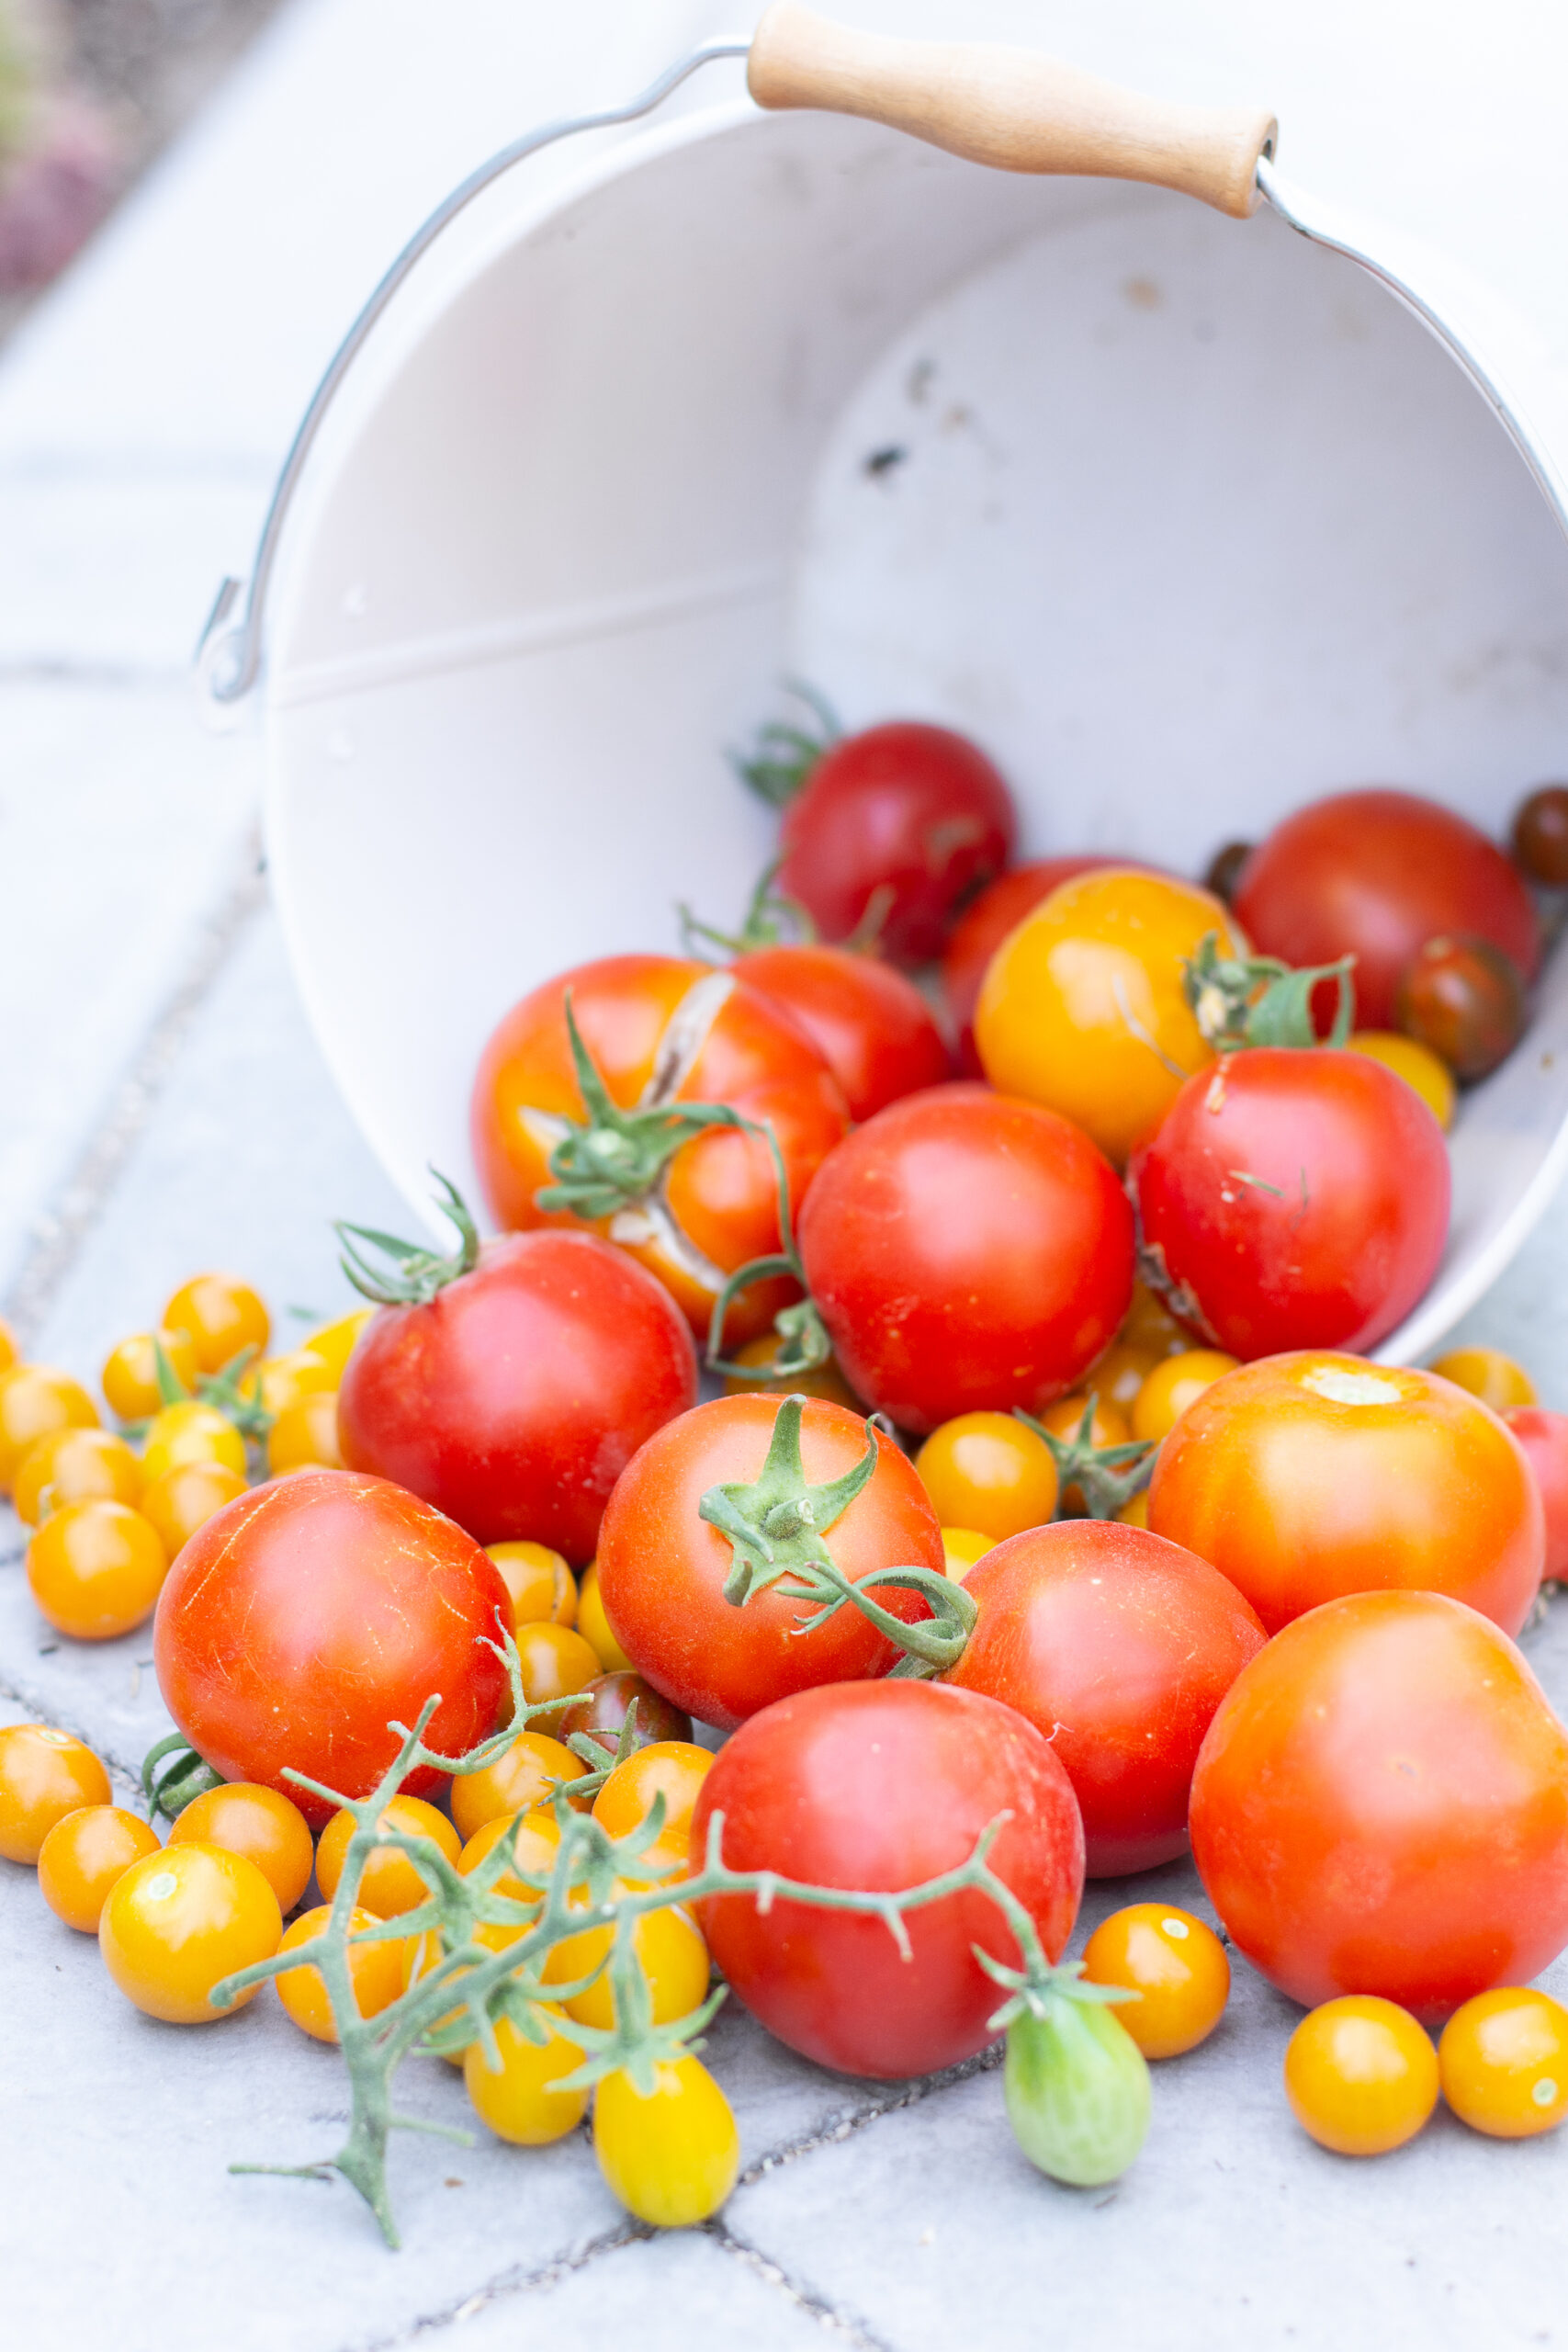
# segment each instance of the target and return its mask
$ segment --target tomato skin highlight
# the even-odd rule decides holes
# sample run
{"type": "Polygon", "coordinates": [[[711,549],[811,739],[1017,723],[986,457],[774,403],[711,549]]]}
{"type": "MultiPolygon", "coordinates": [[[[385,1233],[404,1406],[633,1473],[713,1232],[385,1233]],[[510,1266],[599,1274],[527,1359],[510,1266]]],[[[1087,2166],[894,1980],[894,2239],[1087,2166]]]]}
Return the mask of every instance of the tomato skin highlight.
{"type": "Polygon", "coordinates": [[[739,956],[728,968],[784,1010],[821,1055],[842,1091],[852,1121],[859,1125],[894,1100],[947,1080],[952,1074],[951,1056],[924,997],[908,978],[874,956],[835,946],[815,944],[776,945],[739,956]]]}
{"type": "Polygon", "coordinates": [[[1084,1134],[1055,1114],[960,1082],[905,1099],[851,1135],[825,1162],[797,1219],[798,1242],[809,1285],[851,1387],[902,1427],[920,1434],[972,1410],[1040,1409],[1071,1389],[1113,1339],[1131,1300],[1134,1264],[1132,1213],[1111,1168],[1084,1134]]]}
{"type": "MultiPolygon", "coordinates": [[[[415,1497],[390,1484],[346,1472],[304,1471],[250,1491],[212,1516],[186,1543],[162,1589],[152,1644],[161,1692],[179,1729],[224,1779],[255,1781],[288,1795],[313,1826],[325,1823],[334,1807],[282,1777],[290,1766],[353,1798],[368,1795],[398,1749],[389,1721],[413,1722],[427,1696],[443,1694],[425,1735],[433,1747],[460,1755],[492,1730],[506,1691],[504,1669],[486,1641],[500,1642],[509,1616],[505,1589],[493,1564],[463,1531],[415,1497]]],[[[442,1777],[423,1767],[406,1783],[411,1793],[429,1794],[442,1777]]]]}
{"type": "MultiPolygon", "coordinates": [[[[881,1891],[907,1888],[962,1864],[988,1822],[1010,1813],[991,1850],[991,1864],[1027,1908],[1053,1961],[1066,1946],[1082,1893],[1084,1853],[1081,1824],[1069,1781],[1043,1736],[1013,1711],[981,1694],[931,1682],[898,1680],[824,1686],[780,1702],[751,1719],[721,1750],[704,1782],[692,1821],[691,1851],[705,1853],[709,1818],[723,1812],[723,1859],[734,1870],[771,1870],[823,1885],[881,1891]]],[[[987,2045],[998,1988],[972,1956],[974,1943],[1016,1966],[1016,1943],[988,1897],[971,1892],[909,1912],[906,1923],[914,1957],[906,1963],[882,1920],[779,1900],[762,1916],[750,1896],[709,1897],[698,1912],[713,1959],[746,2007],[782,2041],[819,2064],[854,2075],[891,2080],[955,2064],[987,2045]]]]}
{"type": "Polygon", "coordinates": [[[1568,1740],[1523,1657],[1495,1627],[1461,1603],[1430,1592],[1364,1592],[1310,1611],[1276,1636],[1235,1681],[1213,1720],[1194,1772],[1190,1813],[1193,1855],[1206,1891],[1238,1949],[1280,1989],[1308,2007],[1348,1994],[1377,1994],[1433,2022],[1483,1989],[1535,1976],[1568,1942],[1568,1740]]]}

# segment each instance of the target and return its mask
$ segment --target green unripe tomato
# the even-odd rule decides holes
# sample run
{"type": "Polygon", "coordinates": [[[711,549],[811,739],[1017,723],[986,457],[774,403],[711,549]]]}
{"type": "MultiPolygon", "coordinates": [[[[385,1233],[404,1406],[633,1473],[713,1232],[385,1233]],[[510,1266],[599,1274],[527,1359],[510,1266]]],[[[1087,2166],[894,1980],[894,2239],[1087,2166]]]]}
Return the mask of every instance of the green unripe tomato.
{"type": "Polygon", "coordinates": [[[1063,1997],[1053,1999],[1043,2018],[1025,2010],[1009,2025],[1003,2085],[1010,2120],[1020,2145],[1032,2163],[1054,2179],[1077,2187],[1097,2187],[1116,2179],[1130,2166],[1142,2148],[1150,2122],[1151,2098],[1148,2064],[1110,2005],[1063,1997]]]}

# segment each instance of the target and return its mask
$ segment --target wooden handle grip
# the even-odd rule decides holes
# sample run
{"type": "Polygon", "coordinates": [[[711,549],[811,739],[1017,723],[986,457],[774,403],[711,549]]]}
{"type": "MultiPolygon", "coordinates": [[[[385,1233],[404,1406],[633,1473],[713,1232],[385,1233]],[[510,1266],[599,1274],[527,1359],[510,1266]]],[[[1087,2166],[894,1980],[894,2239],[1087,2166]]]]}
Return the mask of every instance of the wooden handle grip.
{"type": "Polygon", "coordinates": [[[1189,194],[1235,218],[1249,215],[1259,199],[1254,176],[1259,155],[1272,153],[1277,122],[1266,112],[1203,108],[1153,99],[1109,84],[1033,51],[998,46],[900,40],[838,26],[792,0],[776,0],[761,19],[749,53],[750,94],[761,107],[827,109],[880,122],[977,163],[1012,172],[1109,176],[1148,182],[1189,194]]]}

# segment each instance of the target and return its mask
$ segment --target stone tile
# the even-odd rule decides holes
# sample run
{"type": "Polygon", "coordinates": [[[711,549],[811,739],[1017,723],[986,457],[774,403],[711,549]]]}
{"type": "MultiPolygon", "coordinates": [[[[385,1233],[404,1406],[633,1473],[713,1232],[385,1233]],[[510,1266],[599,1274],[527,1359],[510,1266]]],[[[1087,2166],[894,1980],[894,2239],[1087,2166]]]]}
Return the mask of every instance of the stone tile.
{"type": "Polygon", "coordinates": [[[781,2280],[704,2232],[635,2239],[602,2252],[589,2263],[465,2304],[452,2316],[462,2324],[461,2352],[507,2352],[542,2337],[558,2352],[585,2352],[606,2344],[668,2340],[747,2346],[749,2352],[800,2352],[823,2344],[822,2324],[781,2280]]]}

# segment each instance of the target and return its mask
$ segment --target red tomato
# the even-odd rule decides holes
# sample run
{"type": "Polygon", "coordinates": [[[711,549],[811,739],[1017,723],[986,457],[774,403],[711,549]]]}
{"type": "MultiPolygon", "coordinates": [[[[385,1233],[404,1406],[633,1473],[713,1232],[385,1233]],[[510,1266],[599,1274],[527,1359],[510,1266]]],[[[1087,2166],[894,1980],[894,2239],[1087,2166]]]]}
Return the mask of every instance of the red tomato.
{"type": "Polygon", "coordinates": [[[1372,788],[1344,792],[1318,800],[1284,820],[1246,862],[1237,886],[1234,910],[1257,949],[1298,967],[1324,964],[1354,952],[1358,1020],[1363,1028],[1394,1028],[1399,978],[1427,941],[1442,933],[1477,933],[1510,956],[1527,979],[1534,978],[1540,957],[1540,924],[1526,885],[1505,854],[1467,820],[1420,796],[1399,790],[1372,788]]]}
{"type": "MultiPolygon", "coordinates": [[[[819,1683],[883,1675],[896,1660],[892,1645],[849,1606],[807,1635],[795,1630],[808,1607],[770,1584],[739,1606],[725,1600],[722,1589],[735,1562],[732,1542],[699,1515],[699,1503],[715,1487],[755,1482],[769,1453],[782,1400],[754,1392],[707,1402],[655,1434],[623,1473],[605,1512],[598,1556],[600,1594],[615,1636],[639,1673],[679,1707],[704,1723],[728,1728],[781,1697],[819,1683]]],[[[910,1463],[880,1431],[874,1431],[877,1464],[869,1481],[825,1532],[829,1555],[851,1581],[878,1567],[910,1565],[944,1573],[944,1554],[936,1515],[910,1463]]],[[[814,1485],[838,1479],[864,1457],[868,1442],[867,1423],[840,1406],[810,1398],[800,1421],[800,1452],[806,1478],[814,1485]]],[[[924,1600],[896,1590],[877,1596],[891,1611],[912,1621],[929,1614],[924,1600]]]]}
{"type": "MultiPolygon", "coordinates": [[[[961,1865],[989,1822],[1009,1815],[991,1850],[991,1865],[1027,1909],[1053,1962],[1070,1936],[1083,1886],[1083,1837],[1072,1789],[1049,1743],[1017,1713],[979,1694],[918,1680],[819,1687],[755,1715],[723,1748],[704,1782],[692,1822],[692,1854],[704,1853],[709,1818],[722,1812],[725,1862],[828,1886],[881,1891],[905,1889],[961,1865]]],[[[913,1956],[906,1962],[881,1919],[778,1900],[763,1914],[750,1896],[710,1897],[699,1909],[713,1958],[745,2006],[780,2040],[819,2064],[851,2074],[894,2080],[955,2064],[986,2046],[999,1989],[972,1956],[976,1943],[1011,1966],[1020,1961],[1015,1939],[987,1897],[972,1892],[909,1912],[906,1920],[913,1956]]]]}
{"type": "Polygon", "coordinates": [[[1134,1526],[1087,1519],[1056,1522],[1019,1534],[995,1547],[964,1578],[979,1611],[962,1659],[942,1679],[1014,1706],[1043,1733],[1071,1782],[1082,1814],[1089,1876],[1107,1877],[1152,1868],[1186,1851],[1188,1792],[1199,1748],[1222,1697],[1266,1640],[1261,1623],[1235,1588],[1197,1555],[1134,1526]]]}
{"type": "Polygon", "coordinates": [[[1076,855],[1030,861],[998,876],[967,905],[954,927],[942,959],[942,985],[959,1047],[960,1065],[965,1075],[977,1078],[983,1074],[973,1035],[973,1014],[987,964],[1004,938],[1041,901],[1064,882],[1082,873],[1136,861],[1100,855],[1076,855]]]}
{"type": "Polygon", "coordinates": [[[427,1305],[382,1307],[362,1336],[344,1373],[338,1403],[338,1431],[346,1467],[396,1481],[459,1523],[480,1544],[532,1539],[581,1564],[592,1556],[604,1504],[621,1469],[652,1431],[696,1402],[698,1371],[690,1331],[666,1290],[623,1252],[586,1234],[532,1232],[485,1247],[477,1268],[446,1285],[427,1305]]]}
{"type": "Polygon", "coordinates": [[[1501,1417],[1520,1445],[1535,1476],[1543,1504],[1545,1522],[1544,1581],[1568,1579],[1568,1416],[1532,1405],[1505,1411],[1501,1417]]]}
{"type": "Polygon", "coordinates": [[[851,1387],[902,1427],[922,1433],[970,1409],[1040,1408],[1070,1390],[1113,1339],[1132,1298],[1133,1225],[1125,1196],[1110,1165],[1079,1129],[1055,1114],[971,1084],[953,1084],[897,1103],[847,1138],[825,1164],[798,1219],[798,1243],[810,1288],[851,1387]]]}
{"type": "Polygon", "coordinates": [[[1487,1986],[1527,1983],[1568,1943],[1568,1738],[1518,1650],[1477,1612],[1436,1593],[1367,1592],[1316,1609],[1277,1635],[1240,1676],[1217,1711],[1197,1762],[1190,1814],[1194,1856],[1206,1890],[1236,1945],[1280,1989],[1309,2007],[1348,1993],[1377,1994],[1432,2022],[1487,1986]]]}
{"type": "Polygon", "coordinates": [[[874,922],[877,945],[897,963],[918,966],[941,954],[956,909],[1008,865],[1016,823],[1011,797],[999,773],[973,742],[948,729],[919,721],[881,724],[830,745],[783,816],[778,891],[804,905],[824,939],[840,943],[874,922]]]}
{"type": "Polygon", "coordinates": [[[949,1052],[924,997],[910,980],[874,956],[825,944],[780,944],[741,955],[728,967],[736,977],[784,1007],[814,1045],[838,1081],[852,1121],[861,1123],[896,1099],[942,1081],[952,1074],[949,1052]]]}
{"type": "MultiPolygon", "coordinates": [[[[387,1482],[342,1471],[299,1472],[248,1492],[212,1515],[185,1544],[163,1588],[154,1623],[154,1656],[161,1693],[178,1728],[224,1780],[259,1783],[288,1794],[315,1826],[336,1809],[281,1777],[290,1766],[352,1799],[368,1795],[398,1750],[390,1719],[412,1724],[427,1697],[442,1695],[425,1736],[438,1751],[460,1756],[493,1729],[505,1695],[505,1671],[492,1648],[511,1622],[505,1588],[492,1562],[463,1531],[417,1498],[387,1482]]],[[[442,1776],[423,1767],[405,1783],[410,1793],[430,1794],[442,1776]]]]}
{"type": "Polygon", "coordinates": [[[1145,1250],[1176,1311],[1224,1350],[1244,1359],[1304,1347],[1368,1351],[1397,1326],[1425,1293],[1438,1264],[1448,1232],[1451,1176],[1442,1132],[1431,1112],[1405,1081],[1365,1054],[1326,1048],[1257,1047],[1228,1056],[1187,1081],[1152,1139],[1134,1154],[1128,1181],[1145,1250]]]}
{"type": "Polygon", "coordinates": [[[1269,1358],[1226,1374],[1198,1395],[1162,1445],[1149,1497],[1149,1527],[1210,1561],[1246,1596],[1270,1632],[1341,1594],[1400,1588],[1451,1594],[1513,1634],[1524,1623],[1539,1587],[1545,1544],[1541,1501],[1521,1448],[1495,1415],[1477,1399],[1427,1371],[1379,1367],[1348,1355],[1304,1351],[1269,1358]]]}
{"type": "MultiPolygon", "coordinates": [[[[475,1159],[491,1210],[503,1227],[583,1226],[625,1248],[669,1289],[697,1332],[705,1335],[715,1297],[729,1272],[780,1247],[774,1165],[763,1139],[721,1126],[693,1135],[644,1181],[628,1181],[618,1205],[581,1219],[570,1209],[540,1209],[536,1195],[552,1183],[550,1157],[572,1134],[592,1135],[575,1070],[564,1011],[569,989],[579,1031],[615,1105],[622,1112],[720,1103],[774,1131],[797,1206],[822,1160],[848,1125],[842,1094],[817,1049],[787,1013],[732,975],[695,960],[636,954],[600,959],[545,983],[514,1007],[493,1033],[481,1059],[470,1107],[475,1159]]],[[[776,1282],[746,1294],[730,1330],[737,1343],[764,1329],[792,1290],[776,1282]]],[[[614,1139],[604,1163],[615,1167],[614,1139]]]]}

